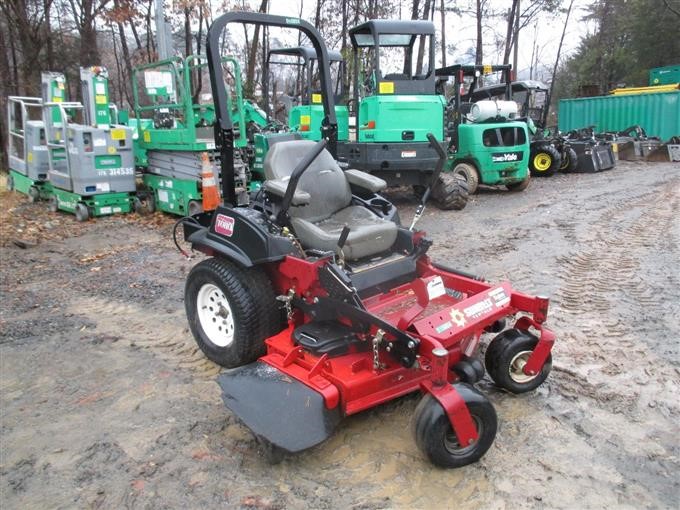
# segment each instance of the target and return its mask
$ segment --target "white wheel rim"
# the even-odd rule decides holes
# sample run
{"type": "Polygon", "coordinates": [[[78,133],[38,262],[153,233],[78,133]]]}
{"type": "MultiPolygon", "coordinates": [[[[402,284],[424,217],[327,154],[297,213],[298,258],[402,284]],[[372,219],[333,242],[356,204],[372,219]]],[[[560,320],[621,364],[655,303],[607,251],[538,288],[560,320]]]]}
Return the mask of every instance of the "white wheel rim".
{"type": "Polygon", "coordinates": [[[235,326],[232,311],[229,303],[223,291],[218,287],[212,284],[204,284],[199,290],[197,298],[197,309],[200,325],[210,341],[218,347],[227,347],[233,342],[235,326]]]}
{"type": "Polygon", "coordinates": [[[539,374],[529,375],[524,373],[524,368],[533,351],[521,351],[514,356],[511,361],[509,367],[509,377],[515,382],[519,384],[527,383],[536,378],[539,374]]]}

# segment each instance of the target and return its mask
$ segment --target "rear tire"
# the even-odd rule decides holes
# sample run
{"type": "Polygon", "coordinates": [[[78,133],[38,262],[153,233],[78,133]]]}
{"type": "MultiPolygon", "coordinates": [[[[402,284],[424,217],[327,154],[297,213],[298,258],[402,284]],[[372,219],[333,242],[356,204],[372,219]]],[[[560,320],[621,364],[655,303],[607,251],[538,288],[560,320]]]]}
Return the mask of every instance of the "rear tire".
{"type": "Polygon", "coordinates": [[[198,263],[188,275],[185,290],[185,308],[190,327],[197,344],[208,358],[225,368],[234,368],[254,361],[265,352],[264,340],[280,331],[283,326],[278,304],[269,279],[260,268],[243,269],[231,262],[220,258],[211,258],[198,263]]]}
{"type": "Polygon", "coordinates": [[[530,156],[529,169],[532,175],[538,177],[547,177],[553,175],[560,167],[561,161],[560,154],[552,145],[542,145],[531,149],[530,156]]]}
{"type": "Polygon", "coordinates": [[[561,158],[560,171],[566,173],[575,171],[577,167],[578,160],[578,156],[573,148],[569,147],[561,153],[561,158]]]}
{"type": "Polygon", "coordinates": [[[451,173],[441,173],[437,181],[432,190],[432,196],[439,208],[445,210],[461,210],[465,208],[468,200],[468,190],[467,183],[460,177],[451,173]]]}
{"type": "Polygon", "coordinates": [[[28,190],[28,198],[29,202],[33,203],[38,201],[40,198],[40,193],[39,189],[35,186],[30,186],[28,190]]]}
{"type": "Polygon", "coordinates": [[[88,207],[80,202],[76,204],[75,211],[75,216],[78,222],[83,222],[87,221],[90,217],[90,211],[88,207]]]}
{"type": "Polygon", "coordinates": [[[459,383],[454,386],[463,399],[476,426],[479,437],[473,444],[465,446],[459,445],[447,414],[439,402],[431,394],[426,394],[421,400],[416,408],[413,420],[414,426],[413,430],[416,444],[429,460],[437,466],[445,468],[457,468],[476,462],[483,456],[493,443],[497,429],[497,417],[493,406],[487,398],[468,384],[459,383]]]}
{"type": "Polygon", "coordinates": [[[526,190],[530,183],[530,178],[531,174],[527,172],[527,176],[521,181],[513,183],[506,184],[506,188],[510,191],[521,191],[526,190]]]}
{"type": "Polygon", "coordinates": [[[459,175],[465,180],[467,184],[468,194],[471,195],[475,194],[477,190],[479,182],[479,176],[475,167],[468,163],[459,163],[453,168],[452,173],[455,175],[459,175]]]}
{"type": "Polygon", "coordinates": [[[56,213],[59,209],[58,204],[58,200],[56,196],[53,195],[49,197],[48,202],[48,209],[52,212],[56,213]]]}

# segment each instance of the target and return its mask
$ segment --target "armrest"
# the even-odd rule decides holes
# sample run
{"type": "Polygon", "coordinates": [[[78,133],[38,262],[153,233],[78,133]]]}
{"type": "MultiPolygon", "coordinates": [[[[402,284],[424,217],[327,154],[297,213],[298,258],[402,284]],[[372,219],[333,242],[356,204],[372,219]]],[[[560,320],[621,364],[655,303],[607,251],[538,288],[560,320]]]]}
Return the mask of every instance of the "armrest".
{"type": "Polygon", "coordinates": [[[349,169],[344,172],[348,182],[352,185],[365,189],[372,192],[377,192],[385,189],[387,185],[386,181],[365,172],[355,169],[349,169]]]}
{"type": "MultiPolygon", "coordinates": [[[[266,180],[264,183],[264,187],[265,191],[281,198],[284,197],[288,186],[289,180],[277,179],[275,180],[266,180]]],[[[294,193],[291,205],[296,206],[306,205],[310,203],[311,197],[308,193],[298,188],[294,193]]]]}

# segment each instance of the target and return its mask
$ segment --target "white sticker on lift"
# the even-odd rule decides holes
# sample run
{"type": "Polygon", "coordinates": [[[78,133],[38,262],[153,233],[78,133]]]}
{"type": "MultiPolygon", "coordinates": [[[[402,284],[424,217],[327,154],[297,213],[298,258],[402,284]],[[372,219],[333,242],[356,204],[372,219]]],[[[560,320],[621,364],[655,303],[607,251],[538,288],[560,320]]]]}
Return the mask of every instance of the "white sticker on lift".
{"type": "Polygon", "coordinates": [[[401,157],[404,158],[416,158],[417,153],[416,152],[415,150],[411,151],[402,151],[401,153],[401,157]]]}
{"type": "Polygon", "coordinates": [[[168,201],[169,203],[169,196],[167,191],[163,190],[158,190],[158,197],[159,201],[167,203],[168,201]]]}
{"type": "Polygon", "coordinates": [[[106,139],[102,137],[101,138],[95,137],[93,140],[93,146],[96,147],[105,147],[106,145],[106,139]]]}
{"type": "Polygon", "coordinates": [[[112,209],[110,206],[100,207],[100,213],[103,214],[110,214],[112,213],[112,209]]]}
{"type": "Polygon", "coordinates": [[[110,185],[108,182],[104,182],[102,183],[97,183],[96,186],[97,191],[105,192],[109,192],[110,190],[110,185]]]}
{"type": "Polygon", "coordinates": [[[444,295],[446,291],[442,278],[440,276],[436,276],[428,282],[427,287],[428,294],[430,301],[444,295]]]}

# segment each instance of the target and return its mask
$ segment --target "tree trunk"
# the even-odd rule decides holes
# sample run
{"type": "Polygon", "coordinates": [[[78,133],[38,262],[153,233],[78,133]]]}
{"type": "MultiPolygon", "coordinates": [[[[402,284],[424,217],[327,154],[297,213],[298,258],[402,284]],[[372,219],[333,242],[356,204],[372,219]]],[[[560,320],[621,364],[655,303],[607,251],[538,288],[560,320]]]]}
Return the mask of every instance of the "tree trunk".
{"type": "Polygon", "coordinates": [[[475,65],[482,65],[483,59],[482,19],[482,6],[483,0],[476,0],[476,25],[477,35],[476,48],[475,65]]]}
{"type": "Polygon", "coordinates": [[[446,45],[445,28],[446,26],[445,21],[446,11],[445,4],[445,0],[441,0],[440,8],[441,24],[441,37],[442,59],[442,67],[446,67],[446,56],[447,50],[446,45]]]}
{"type": "Polygon", "coordinates": [[[321,11],[323,3],[324,3],[323,0],[317,0],[315,17],[315,21],[314,25],[317,30],[320,28],[321,11]]]}
{"type": "Polygon", "coordinates": [[[561,36],[556,58],[554,66],[552,75],[550,88],[548,96],[548,104],[544,112],[544,118],[540,120],[542,120],[542,127],[544,127],[547,122],[548,111],[549,111],[554,89],[555,79],[559,62],[563,42],[568,24],[570,15],[574,2],[574,0],[571,0],[568,8],[564,25],[563,31],[561,36]]]}
{"type": "MultiPolygon", "coordinates": [[[[424,36],[420,36],[419,40],[417,60],[415,74],[418,75],[422,74],[423,63],[424,57],[425,47],[428,43],[428,38],[424,36]]],[[[423,13],[423,20],[428,20],[430,16],[431,3],[434,6],[434,0],[425,0],[424,8],[423,13]]]]}
{"type": "Polygon", "coordinates": [[[505,65],[509,64],[511,50],[513,45],[514,40],[513,38],[515,17],[516,15],[518,4],[518,0],[513,0],[512,5],[508,12],[506,35],[503,63],[505,65]]]}
{"type": "Polygon", "coordinates": [[[518,53],[519,41],[520,19],[520,0],[517,0],[517,5],[515,15],[515,21],[513,43],[513,71],[516,76],[518,72],[518,53]]]}
{"type": "MultiPolygon", "coordinates": [[[[244,85],[244,94],[248,97],[253,98],[255,87],[254,88],[255,70],[257,59],[258,46],[260,35],[260,25],[255,25],[254,34],[248,60],[246,78],[246,82],[244,85]]],[[[262,0],[258,12],[265,13],[267,9],[267,4],[268,0],[262,0]]]]}
{"type": "Polygon", "coordinates": [[[52,69],[54,65],[53,48],[53,44],[51,32],[51,24],[50,20],[51,16],[51,6],[52,0],[44,0],[43,3],[44,15],[45,21],[44,19],[45,38],[47,58],[46,63],[48,69],[52,69]]]}

